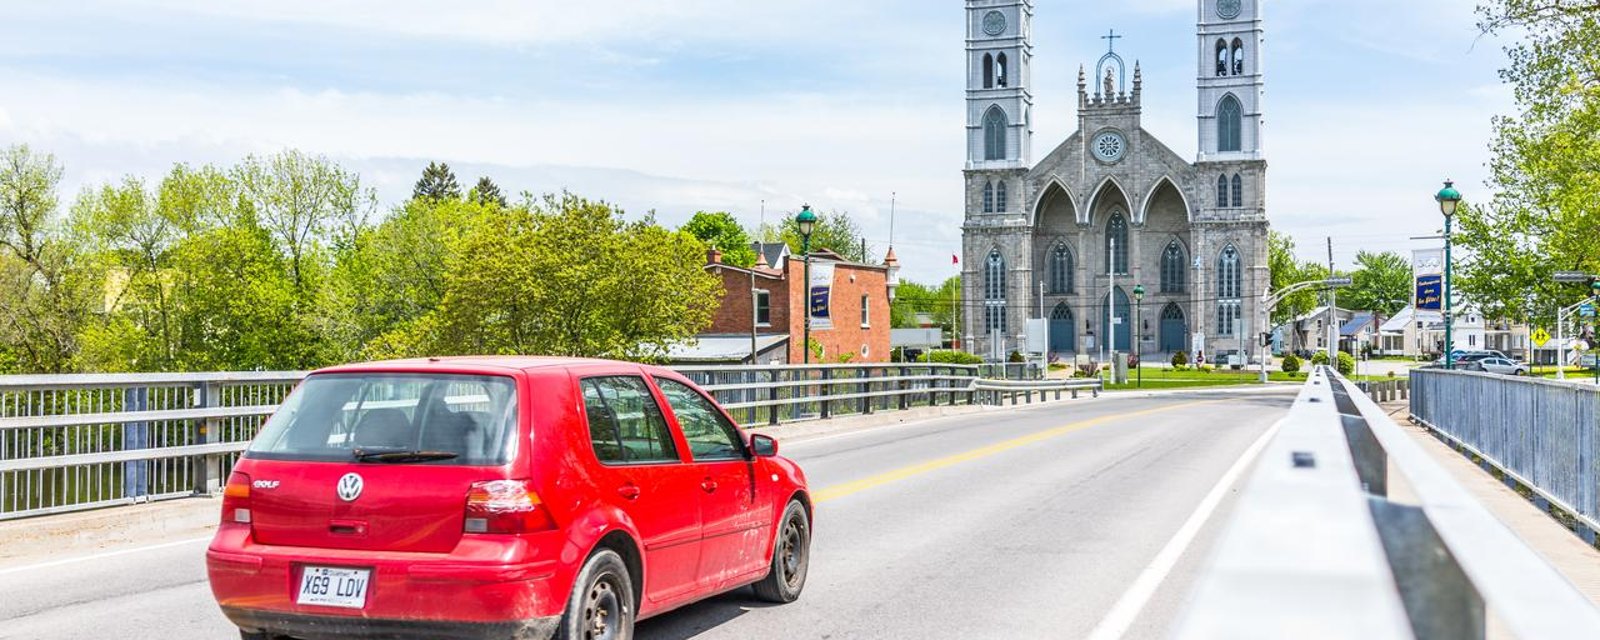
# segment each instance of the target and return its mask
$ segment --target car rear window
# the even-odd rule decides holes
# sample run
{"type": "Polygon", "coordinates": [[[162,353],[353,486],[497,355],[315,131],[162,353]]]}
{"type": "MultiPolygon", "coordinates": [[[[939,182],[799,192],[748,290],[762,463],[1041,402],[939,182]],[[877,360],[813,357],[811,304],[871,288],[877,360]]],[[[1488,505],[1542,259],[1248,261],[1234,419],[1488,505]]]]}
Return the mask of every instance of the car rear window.
{"type": "Polygon", "coordinates": [[[359,453],[410,452],[448,452],[455,457],[415,462],[419,464],[476,466],[505,464],[511,437],[516,431],[517,401],[514,381],[509,377],[443,374],[315,374],[307,378],[273,414],[246,453],[249,458],[278,460],[353,461],[359,453]]]}

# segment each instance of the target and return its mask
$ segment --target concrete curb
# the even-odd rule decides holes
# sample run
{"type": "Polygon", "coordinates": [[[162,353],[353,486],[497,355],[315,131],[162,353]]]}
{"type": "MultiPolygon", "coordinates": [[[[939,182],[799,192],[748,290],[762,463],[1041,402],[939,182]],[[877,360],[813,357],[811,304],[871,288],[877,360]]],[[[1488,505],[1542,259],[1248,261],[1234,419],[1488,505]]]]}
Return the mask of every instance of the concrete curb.
{"type": "Polygon", "coordinates": [[[19,558],[60,557],[84,550],[143,541],[157,541],[188,533],[198,536],[203,535],[218,523],[221,501],[203,496],[126,506],[118,506],[89,511],[0,522],[0,565],[19,558]]]}

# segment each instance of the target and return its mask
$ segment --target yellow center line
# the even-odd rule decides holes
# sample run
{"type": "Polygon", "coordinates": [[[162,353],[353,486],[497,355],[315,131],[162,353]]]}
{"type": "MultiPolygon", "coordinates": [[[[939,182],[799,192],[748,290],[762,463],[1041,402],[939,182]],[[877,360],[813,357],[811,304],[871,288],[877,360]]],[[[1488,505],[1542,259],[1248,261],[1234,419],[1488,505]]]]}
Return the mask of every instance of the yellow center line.
{"type": "Polygon", "coordinates": [[[1112,422],[1219,402],[1223,400],[1207,400],[1180,404],[1126,413],[1113,414],[1085,420],[1057,427],[960,453],[901,468],[853,481],[822,488],[813,494],[814,503],[821,503],[849,496],[878,487],[960,464],[985,458],[1015,449],[1112,422]]]}

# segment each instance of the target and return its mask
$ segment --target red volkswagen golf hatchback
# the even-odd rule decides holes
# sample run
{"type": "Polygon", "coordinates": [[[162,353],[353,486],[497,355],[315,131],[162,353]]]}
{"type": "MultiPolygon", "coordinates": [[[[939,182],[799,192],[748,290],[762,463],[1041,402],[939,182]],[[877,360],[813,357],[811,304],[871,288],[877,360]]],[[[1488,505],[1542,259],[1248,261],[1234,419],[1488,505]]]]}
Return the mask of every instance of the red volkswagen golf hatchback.
{"type": "Polygon", "coordinates": [[[237,464],[226,485],[221,525],[206,555],[213,595],[244,638],[500,638],[629,639],[635,620],[748,584],[765,600],[789,603],[799,596],[807,574],[811,511],[805,478],[796,463],[777,456],[777,443],[768,436],[745,436],[720,407],[690,381],[670,370],[610,361],[511,357],[430,359],[342,366],[312,373],[281,405],[237,464]]]}

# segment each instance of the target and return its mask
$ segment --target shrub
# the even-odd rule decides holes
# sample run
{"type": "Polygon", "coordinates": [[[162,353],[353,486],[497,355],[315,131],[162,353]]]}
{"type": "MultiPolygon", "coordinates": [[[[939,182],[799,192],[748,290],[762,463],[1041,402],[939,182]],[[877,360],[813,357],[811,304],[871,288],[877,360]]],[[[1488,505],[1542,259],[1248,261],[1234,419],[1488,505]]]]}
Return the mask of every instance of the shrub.
{"type": "Polygon", "coordinates": [[[1187,371],[1189,368],[1187,364],[1173,364],[1173,370],[1178,372],[1187,371]]]}
{"type": "Polygon", "coordinates": [[[1329,364],[1328,355],[1326,351],[1319,351],[1314,353],[1311,359],[1312,366],[1324,366],[1329,364]]]}
{"type": "Polygon", "coordinates": [[[1348,376],[1354,373],[1356,366],[1356,360],[1351,354],[1344,352],[1338,352],[1338,359],[1336,367],[1340,374],[1348,376]]]}
{"type": "Polygon", "coordinates": [[[1387,377],[1391,378],[1391,379],[1396,377],[1396,372],[1392,370],[1391,370],[1387,372],[1387,377]]]}
{"type": "Polygon", "coordinates": [[[1018,351],[1013,350],[1006,360],[1010,363],[1025,363],[1026,361],[1025,357],[1018,351]]]}
{"type": "Polygon", "coordinates": [[[1171,363],[1175,369],[1181,370],[1188,365],[1189,361],[1186,351],[1179,350],[1174,353],[1171,359],[1171,363]]]}
{"type": "Polygon", "coordinates": [[[1301,359],[1292,353],[1284,356],[1282,360],[1281,367],[1282,371],[1292,374],[1301,370],[1301,359]]]}
{"type": "Polygon", "coordinates": [[[925,353],[921,356],[920,361],[925,363],[944,364],[974,365],[983,363],[983,359],[979,356],[962,351],[948,350],[939,350],[925,353]]]}
{"type": "Polygon", "coordinates": [[[1198,370],[1205,373],[1210,373],[1216,370],[1216,366],[1211,364],[1199,365],[1198,370]]]}

